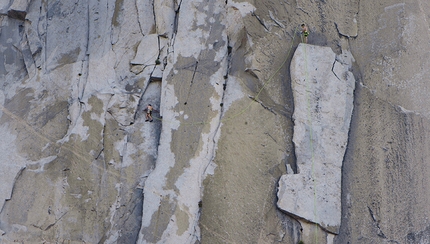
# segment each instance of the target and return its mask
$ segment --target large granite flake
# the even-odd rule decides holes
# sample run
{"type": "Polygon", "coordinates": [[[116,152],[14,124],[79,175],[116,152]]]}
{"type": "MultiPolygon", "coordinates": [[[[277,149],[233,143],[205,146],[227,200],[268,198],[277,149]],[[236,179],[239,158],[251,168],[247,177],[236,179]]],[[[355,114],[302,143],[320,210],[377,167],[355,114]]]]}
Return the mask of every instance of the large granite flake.
{"type": "Polygon", "coordinates": [[[322,47],[304,44],[299,44],[291,63],[291,74],[295,108],[293,117],[294,121],[294,130],[293,139],[297,161],[297,173],[284,175],[280,178],[278,193],[278,207],[288,213],[304,220],[319,224],[323,228],[332,233],[338,233],[341,220],[341,172],[343,159],[346,147],[353,105],[353,91],[355,87],[355,80],[352,73],[348,71],[348,65],[336,61],[336,54],[328,47],[322,47]]]}

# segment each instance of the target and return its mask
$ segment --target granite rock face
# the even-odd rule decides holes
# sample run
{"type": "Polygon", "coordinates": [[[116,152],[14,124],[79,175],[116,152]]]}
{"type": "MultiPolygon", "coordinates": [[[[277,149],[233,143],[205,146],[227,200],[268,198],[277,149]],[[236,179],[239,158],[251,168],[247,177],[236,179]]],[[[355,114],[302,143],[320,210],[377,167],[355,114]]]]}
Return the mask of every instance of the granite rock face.
{"type": "Polygon", "coordinates": [[[429,238],[429,190],[428,143],[428,53],[422,50],[429,50],[427,17],[430,7],[425,0],[397,1],[298,1],[105,0],[65,1],[7,0],[0,3],[0,243],[7,243],[299,243],[427,243],[429,238]],[[313,205],[297,211],[281,203],[291,201],[286,191],[281,197],[282,185],[298,190],[296,200],[308,192],[290,179],[297,177],[299,182],[312,186],[304,176],[309,173],[309,141],[297,134],[309,134],[309,126],[320,133],[312,144],[317,150],[317,140],[325,146],[318,149],[320,161],[332,161],[337,176],[312,178],[332,186],[320,191],[319,200],[330,199],[330,205],[318,204],[316,219],[313,205]],[[313,114],[316,124],[308,123],[299,114],[309,112],[293,93],[301,92],[294,82],[303,78],[303,67],[293,68],[304,47],[309,47],[307,67],[326,66],[327,79],[314,75],[318,81],[302,92],[329,90],[311,97],[325,106],[313,114]],[[301,45],[300,26],[304,21],[309,27],[308,45],[301,45]],[[153,122],[147,122],[145,109],[148,104],[154,105],[153,122]],[[352,111],[351,96],[355,82],[354,107],[350,124],[348,114],[352,111]],[[340,107],[340,94],[349,94],[340,107]],[[321,60],[314,56],[321,52],[328,53],[321,60]],[[319,87],[324,82],[337,86],[319,87]]]}
{"type": "Polygon", "coordinates": [[[349,65],[340,61],[329,47],[320,47],[301,43],[296,50],[291,63],[291,75],[294,100],[294,128],[293,139],[297,161],[297,173],[284,175],[280,178],[278,193],[278,207],[283,210],[308,222],[316,223],[328,232],[338,234],[341,221],[341,187],[342,165],[347,143],[353,105],[353,94],[355,86],[355,80],[353,75],[348,69],[349,65]]]}
{"type": "Polygon", "coordinates": [[[428,79],[430,71],[426,68],[429,64],[428,53],[430,43],[426,40],[430,35],[427,22],[430,4],[426,1],[384,1],[374,5],[368,5],[360,1],[360,11],[356,17],[360,20],[360,32],[356,39],[351,41],[351,50],[360,70],[352,122],[349,143],[344,162],[343,175],[342,223],[338,239],[339,243],[428,243],[430,239],[430,209],[428,204],[430,193],[430,168],[428,164],[429,127],[429,97],[427,93],[429,86],[428,79]]]}

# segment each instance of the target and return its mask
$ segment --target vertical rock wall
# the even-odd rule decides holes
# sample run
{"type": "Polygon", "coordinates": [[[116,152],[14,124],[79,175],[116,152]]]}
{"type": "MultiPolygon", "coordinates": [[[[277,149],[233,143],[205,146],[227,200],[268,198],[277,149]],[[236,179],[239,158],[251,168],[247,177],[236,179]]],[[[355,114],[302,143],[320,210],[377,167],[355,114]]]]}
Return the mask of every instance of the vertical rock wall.
{"type": "MultiPolygon", "coordinates": [[[[427,23],[429,4],[423,0],[395,1],[303,1],[286,1],[115,0],[53,1],[31,0],[7,0],[0,3],[0,242],[168,243],[298,243],[301,239],[307,243],[427,243],[429,238],[429,168],[426,163],[428,143],[427,76],[429,27],[427,23]],[[332,228],[318,220],[305,217],[314,210],[305,210],[299,215],[276,205],[278,180],[305,173],[304,161],[294,147],[292,113],[300,108],[293,98],[290,63],[300,40],[300,26],[304,22],[310,29],[309,44],[331,48],[337,58],[333,71],[350,69],[357,81],[351,128],[341,130],[349,135],[342,170],[341,201],[335,201],[336,209],[341,206],[341,220],[339,228],[339,211],[335,210],[336,222],[332,228]],[[154,122],[146,122],[144,109],[149,102],[155,106],[154,122]],[[356,61],[347,60],[351,51],[356,61]]],[[[311,59],[312,66],[319,62],[311,59]]],[[[349,81],[338,74],[340,80],[349,81]]]]}
{"type": "Polygon", "coordinates": [[[428,17],[430,13],[429,1],[381,1],[372,5],[366,1],[360,1],[360,10],[357,17],[360,24],[359,33],[356,39],[351,40],[351,49],[359,68],[356,74],[360,82],[356,94],[356,104],[351,127],[349,146],[344,160],[343,184],[343,216],[338,243],[430,243],[430,208],[428,204],[430,193],[430,168],[428,162],[428,147],[430,140],[428,133],[429,123],[429,69],[429,30],[428,17]]]}
{"type": "MultiPolygon", "coordinates": [[[[2,53],[1,57],[2,105],[1,125],[3,133],[2,145],[4,156],[0,159],[2,179],[1,189],[2,205],[0,228],[4,233],[2,241],[44,242],[83,241],[89,243],[132,243],[137,241],[142,215],[142,193],[143,183],[156,158],[161,122],[144,123],[143,108],[148,102],[159,108],[161,93],[161,82],[152,76],[156,66],[156,57],[141,66],[130,64],[136,57],[139,44],[152,30],[145,29],[138,24],[139,11],[135,1],[40,1],[36,0],[17,10],[26,11],[25,20],[10,14],[1,16],[2,29],[1,34],[2,53]]],[[[6,12],[14,11],[18,1],[11,1],[6,12]]],[[[159,46],[151,46],[156,50],[158,55],[159,46]]]]}
{"type": "MultiPolygon", "coordinates": [[[[180,9],[167,59],[167,65],[163,75],[162,109],[163,121],[159,153],[154,171],[149,176],[145,184],[142,226],[140,233],[139,243],[154,243],[158,242],[173,243],[194,243],[200,239],[200,232],[198,226],[202,188],[202,181],[213,156],[216,141],[215,137],[218,130],[227,68],[227,40],[225,30],[224,1],[216,1],[208,3],[195,1],[183,1],[175,8],[180,9]]],[[[172,13],[175,6],[171,6],[172,13]]]]}

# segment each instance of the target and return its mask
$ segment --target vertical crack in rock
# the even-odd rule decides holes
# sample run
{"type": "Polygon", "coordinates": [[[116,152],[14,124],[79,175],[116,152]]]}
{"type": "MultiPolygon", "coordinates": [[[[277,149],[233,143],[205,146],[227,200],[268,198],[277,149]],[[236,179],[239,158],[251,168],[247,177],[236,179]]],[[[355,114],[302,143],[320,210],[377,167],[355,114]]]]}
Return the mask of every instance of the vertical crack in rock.
{"type": "Polygon", "coordinates": [[[188,103],[189,98],[190,94],[192,91],[193,86],[196,73],[197,73],[198,67],[198,63],[200,62],[196,61],[194,65],[194,68],[193,73],[190,80],[190,88],[188,89],[188,93],[185,100],[184,105],[187,105],[188,103]]]}
{"type": "Polygon", "coordinates": [[[323,1],[318,1],[317,3],[318,7],[318,11],[320,19],[319,20],[319,27],[321,28],[322,32],[325,32],[327,28],[326,27],[328,22],[327,17],[326,11],[325,8],[326,3],[323,1]]]}
{"type": "MultiPolygon", "coordinates": [[[[175,16],[173,26],[173,34],[176,35],[178,30],[179,18],[180,12],[182,1],[183,0],[180,0],[175,7],[174,12],[175,10],[175,16]]],[[[176,2],[178,0],[175,0],[175,4],[176,2]]],[[[173,38],[175,38],[174,36],[173,38]]]]}
{"type": "Polygon", "coordinates": [[[335,70],[335,66],[337,61],[335,60],[333,63],[331,70],[335,76],[338,80],[341,80],[338,76],[334,70],[335,70]]]}
{"type": "Polygon", "coordinates": [[[196,72],[197,72],[199,62],[197,61],[196,61],[194,70],[192,76],[190,83],[190,89],[192,85],[193,85],[196,72]]]}
{"type": "Polygon", "coordinates": [[[151,0],[152,6],[152,12],[154,24],[154,28],[155,32],[157,32],[158,35],[159,33],[157,31],[157,24],[158,24],[157,22],[155,6],[155,2],[154,1],[156,0],[151,0]]]}
{"type": "Polygon", "coordinates": [[[296,1],[296,9],[298,9],[304,13],[309,16],[309,12],[304,9],[303,8],[303,7],[299,5],[299,1],[296,1]]]}
{"type": "Polygon", "coordinates": [[[387,238],[383,232],[382,231],[379,225],[379,222],[374,214],[372,210],[368,205],[367,207],[369,211],[369,213],[374,223],[376,228],[377,228],[377,235],[382,238],[387,239],[387,238]]]}
{"type": "Polygon", "coordinates": [[[257,19],[259,23],[263,26],[266,31],[270,31],[268,27],[266,25],[264,21],[265,20],[263,20],[254,12],[253,11],[252,16],[253,16],[257,19]]]}
{"type": "Polygon", "coordinates": [[[104,150],[104,149],[103,147],[97,155],[96,154],[95,160],[98,160],[102,154],[104,150]]]}
{"type": "Polygon", "coordinates": [[[90,41],[90,19],[91,21],[90,14],[90,10],[89,1],[86,5],[87,9],[86,8],[87,12],[86,31],[86,40],[85,51],[85,55],[82,61],[81,62],[81,70],[78,75],[78,94],[77,99],[81,102],[84,96],[85,92],[86,85],[88,81],[89,73],[90,72],[89,67],[90,66],[89,61],[90,49],[89,51],[90,41]]]}
{"type": "Polygon", "coordinates": [[[47,231],[48,230],[60,221],[68,212],[64,212],[66,213],[63,213],[60,217],[56,219],[54,223],[50,224],[44,229],[43,230],[43,231],[47,231]]]}
{"type": "Polygon", "coordinates": [[[12,45],[21,53],[21,54],[23,58],[25,66],[24,66],[30,79],[36,76],[36,66],[35,62],[33,58],[33,55],[31,51],[28,38],[25,29],[21,28],[19,28],[19,34],[21,38],[21,40],[19,46],[12,45]]]}
{"type": "Polygon", "coordinates": [[[355,86],[355,80],[347,65],[337,62],[335,53],[329,48],[303,44],[299,44],[291,63],[291,75],[294,100],[294,132],[293,139],[297,160],[298,174],[283,175],[279,181],[278,194],[278,207],[287,213],[309,222],[317,224],[327,232],[335,234],[339,233],[341,217],[340,199],[341,195],[341,170],[347,143],[353,104],[353,93],[355,86]]]}
{"type": "Polygon", "coordinates": [[[265,105],[262,101],[255,98],[254,96],[248,95],[249,98],[255,102],[259,103],[263,108],[269,111],[275,115],[277,115],[277,113],[271,108],[265,105]]]}
{"type": "MultiPolygon", "coordinates": [[[[106,115],[108,114],[115,118],[111,113],[108,108],[104,113],[103,118],[104,116],[104,122],[103,127],[101,133],[102,133],[101,142],[101,148],[99,152],[95,158],[95,160],[97,160],[101,159],[103,163],[104,167],[105,166],[107,162],[106,163],[105,158],[103,154],[106,147],[105,142],[106,144],[106,139],[104,138],[108,135],[105,134],[106,130],[107,123],[108,119],[106,115]],[[103,157],[100,157],[101,156],[103,157]]],[[[107,102],[108,106],[109,106],[111,100],[114,95],[111,95],[111,96],[107,102]]],[[[119,124],[118,120],[117,123],[119,124]]]]}
{"type": "Polygon", "coordinates": [[[47,20],[43,13],[44,11],[46,12],[46,2],[39,7],[39,10],[37,16],[37,23],[35,20],[28,24],[37,26],[34,28],[31,28],[37,33],[32,33],[37,37],[38,41],[37,46],[38,46],[37,50],[32,50],[35,58],[36,67],[40,70],[42,66],[42,62],[46,49],[46,29],[43,29],[43,26],[46,26],[46,22],[47,20]],[[45,22],[45,25],[41,24],[45,22]]]}
{"type": "MultiPolygon", "coordinates": [[[[11,192],[9,198],[4,199],[7,201],[10,200],[13,195],[14,189],[15,189],[15,185],[18,180],[21,176],[23,172],[26,168],[25,166],[23,167],[21,167],[21,168],[16,175],[12,184],[12,187],[11,192]]],[[[1,212],[3,211],[0,211],[0,214],[1,212]]],[[[3,206],[4,208],[4,205],[3,206]]],[[[0,209],[1,210],[3,209],[0,209]]]]}
{"type": "MultiPolygon", "coordinates": [[[[140,14],[141,14],[138,7],[138,1],[135,1],[135,8],[137,13],[136,18],[137,18],[137,22],[139,26],[140,31],[143,37],[145,35],[144,32],[141,21],[140,20],[140,14]]],[[[153,2],[152,0],[152,4],[153,6],[153,2]]],[[[152,9],[153,11],[153,7],[152,5],[152,9]]],[[[154,16],[154,20],[155,22],[155,18],[154,16]]]]}
{"type": "Polygon", "coordinates": [[[273,22],[279,27],[285,29],[285,25],[284,24],[283,25],[281,21],[276,19],[272,11],[269,10],[269,15],[273,22]]]}
{"type": "Polygon", "coordinates": [[[47,1],[43,3],[45,6],[45,12],[44,14],[45,24],[41,26],[44,26],[44,36],[43,40],[44,48],[43,47],[44,53],[43,62],[44,72],[47,73],[48,73],[48,66],[47,68],[48,60],[48,28],[50,23],[49,22],[49,16],[48,12],[49,6],[49,2],[47,1]]]}
{"type": "Polygon", "coordinates": [[[182,2],[182,0],[179,2],[176,9],[174,9],[175,15],[174,17],[173,28],[172,36],[168,38],[171,38],[170,43],[169,50],[170,48],[172,49],[167,52],[171,53],[169,52],[174,52],[175,43],[178,30],[179,20],[180,13],[182,2]]]}
{"type": "MultiPolygon", "coordinates": [[[[227,48],[226,50],[227,52],[225,56],[226,58],[226,68],[225,73],[223,77],[224,79],[223,88],[220,106],[220,110],[218,122],[215,129],[213,139],[212,137],[213,146],[210,152],[206,153],[211,156],[209,158],[209,162],[206,166],[202,172],[203,172],[203,176],[201,180],[202,182],[204,179],[209,174],[213,174],[213,171],[216,166],[213,163],[216,156],[216,150],[218,146],[218,140],[220,136],[221,131],[220,129],[222,125],[222,119],[224,115],[225,111],[224,105],[229,74],[231,65],[231,61],[232,49],[229,42],[229,38],[227,35],[227,48]]],[[[199,204],[200,210],[201,212],[201,206],[202,202],[200,200],[199,204]]],[[[203,189],[201,189],[202,191],[202,196],[203,194],[203,189]]]]}
{"type": "Polygon", "coordinates": [[[145,175],[149,175],[152,170],[157,153],[161,121],[154,113],[154,122],[145,122],[145,114],[142,110],[149,102],[153,105],[155,109],[159,109],[161,86],[161,81],[151,79],[152,70],[145,73],[144,81],[139,89],[137,89],[131,85],[126,88],[128,92],[113,95],[111,101],[108,102],[109,106],[107,113],[108,129],[105,129],[105,163],[111,171],[116,171],[121,178],[116,179],[118,195],[116,196],[115,207],[110,210],[110,229],[104,238],[105,242],[132,243],[136,243],[141,226],[142,216],[142,189],[145,184],[145,175]]]}
{"type": "MultiPolygon", "coordinates": [[[[212,138],[213,144],[213,146],[209,163],[206,167],[203,174],[205,177],[208,173],[208,167],[211,166],[211,162],[213,162],[215,158],[217,143],[219,137],[220,131],[221,133],[220,128],[222,124],[222,119],[224,115],[225,111],[224,103],[225,101],[226,91],[228,83],[229,74],[231,66],[231,62],[232,48],[230,45],[230,39],[227,35],[226,40],[227,38],[227,45],[226,43],[227,49],[226,48],[227,53],[225,54],[226,60],[226,68],[224,76],[223,74],[224,81],[222,91],[223,89],[222,94],[220,106],[219,120],[215,130],[213,140],[212,138]]],[[[227,0],[226,0],[226,4],[227,4],[227,0]]]]}
{"type": "MultiPolygon", "coordinates": [[[[375,228],[376,226],[377,232],[377,236],[381,238],[386,239],[388,243],[398,243],[396,244],[402,243],[395,240],[390,239],[386,236],[382,230],[381,226],[380,225],[380,221],[377,216],[376,216],[371,208],[372,207],[367,206],[370,216],[373,221],[374,225],[375,228]]],[[[413,242],[416,243],[418,242],[413,242]]]]}

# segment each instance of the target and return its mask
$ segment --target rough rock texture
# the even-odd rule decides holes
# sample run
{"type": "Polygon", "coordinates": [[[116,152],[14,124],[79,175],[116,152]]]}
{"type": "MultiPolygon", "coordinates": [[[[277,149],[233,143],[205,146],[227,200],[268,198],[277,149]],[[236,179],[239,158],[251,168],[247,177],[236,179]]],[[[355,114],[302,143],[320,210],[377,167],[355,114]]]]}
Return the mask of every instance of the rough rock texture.
{"type": "Polygon", "coordinates": [[[360,71],[357,75],[361,84],[357,89],[348,149],[345,158],[343,172],[342,223],[338,243],[430,243],[430,209],[429,205],[430,195],[430,168],[428,163],[430,138],[428,133],[429,123],[429,80],[430,74],[428,69],[430,44],[428,40],[430,34],[428,21],[430,3],[426,1],[382,1],[372,5],[360,0],[360,11],[358,15],[360,29],[358,37],[351,41],[351,49],[360,71]]]}
{"type": "Polygon", "coordinates": [[[291,70],[292,87],[295,107],[293,116],[294,122],[294,130],[293,139],[297,161],[297,172],[282,176],[279,182],[278,199],[277,205],[281,209],[308,222],[316,223],[329,232],[338,234],[341,221],[341,174],[342,164],[347,143],[349,128],[353,106],[353,93],[355,86],[355,80],[353,74],[348,71],[351,64],[343,63],[329,47],[320,47],[301,43],[297,48],[291,62],[291,70]]]}
{"type": "Polygon", "coordinates": [[[428,98],[429,2],[424,0],[339,1],[271,0],[252,1],[152,0],[85,0],[79,1],[7,0],[0,3],[0,243],[49,243],[297,243],[302,240],[308,243],[427,243],[430,235],[428,144],[428,98]],[[276,195],[279,178],[288,172],[301,173],[299,157],[294,150],[292,113],[295,107],[290,75],[290,61],[300,41],[300,25],[303,21],[310,27],[309,44],[331,48],[342,63],[348,63],[359,85],[354,95],[354,110],[342,169],[341,222],[338,236],[322,225],[304,221],[278,208],[276,195]],[[146,122],[144,109],[149,102],[155,106],[154,122],[146,122]],[[350,51],[357,62],[346,61],[350,51]]]}
{"type": "Polygon", "coordinates": [[[145,184],[142,226],[139,238],[139,243],[152,243],[163,240],[168,243],[193,243],[200,239],[198,224],[200,210],[199,203],[201,199],[202,181],[212,158],[216,134],[219,127],[220,116],[223,91],[224,77],[227,71],[227,41],[225,33],[225,26],[222,24],[224,1],[215,1],[210,3],[188,2],[184,1],[180,6],[181,10],[192,16],[196,15],[198,19],[190,18],[180,18],[177,23],[175,39],[170,48],[175,51],[170,52],[167,57],[167,65],[163,75],[163,83],[162,104],[163,126],[157,160],[155,169],[149,176],[145,184]],[[189,44],[185,46],[182,40],[186,40],[189,44]],[[203,11],[208,13],[199,17],[203,11]]]}
{"type": "Polygon", "coordinates": [[[11,199],[2,203],[0,228],[4,231],[4,241],[44,242],[83,241],[88,243],[105,242],[132,243],[137,240],[142,216],[142,188],[145,177],[155,163],[161,123],[157,121],[151,124],[144,123],[144,115],[141,111],[144,105],[149,102],[159,107],[161,92],[161,81],[150,82],[155,60],[139,74],[130,73],[130,61],[136,56],[135,49],[143,36],[138,25],[125,24],[129,21],[135,21],[137,10],[133,2],[71,2],[31,1],[25,21],[2,16],[1,42],[3,53],[1,60],[2,102],[2,153],[1,164],[3,179],[1,186],[2,199],[11,199]],[[130,9],[130,15],[121,14],[121,8],[130,9]]]}
{"type": "Polygon", "coordinates": [[[8,10],[8,17],[17,19],[21,20],[25,20],[25,19],[27,12],[28,7],[31,0],[13,0],[8,10]]]}

